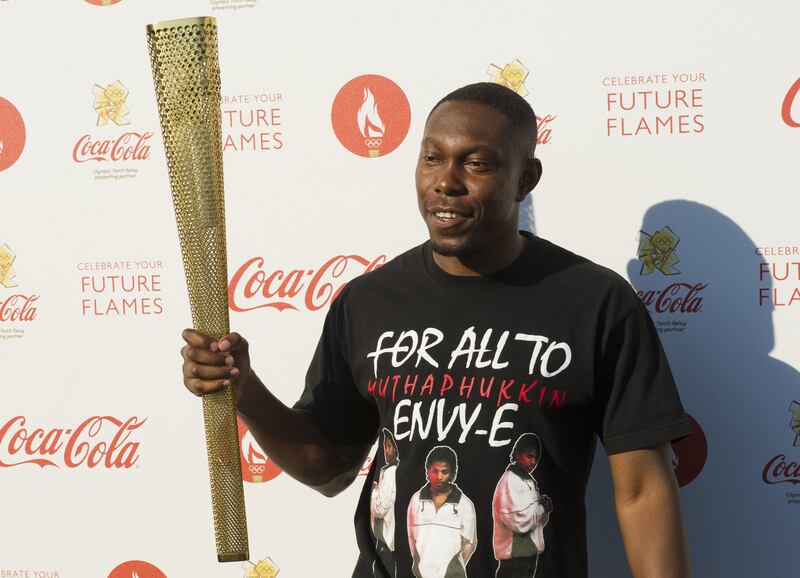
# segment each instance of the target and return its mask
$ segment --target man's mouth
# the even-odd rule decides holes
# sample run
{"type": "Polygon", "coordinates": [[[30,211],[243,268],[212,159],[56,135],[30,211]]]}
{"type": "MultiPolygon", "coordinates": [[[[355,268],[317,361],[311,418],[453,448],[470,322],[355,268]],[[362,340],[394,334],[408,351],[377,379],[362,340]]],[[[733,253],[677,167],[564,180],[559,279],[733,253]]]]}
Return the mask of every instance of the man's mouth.
{"type": "Polygon", "coordinates": [[[433,217],[433,221],[438,224],[444,226],[457,224],[465,221],[471,217],[472,213],[467,211],[436,207],[429,209],[428,213],[433,217]]]}

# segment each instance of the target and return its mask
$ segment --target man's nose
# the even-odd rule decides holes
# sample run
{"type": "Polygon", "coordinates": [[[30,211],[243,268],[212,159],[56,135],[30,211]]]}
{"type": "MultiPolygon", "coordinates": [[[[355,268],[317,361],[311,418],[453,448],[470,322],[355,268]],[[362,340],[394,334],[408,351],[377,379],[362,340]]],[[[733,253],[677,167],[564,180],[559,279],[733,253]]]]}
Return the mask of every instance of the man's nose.
{"type": "Polygon", "coordinates": [[[447,161],[442,164],[437,172],[434,188],[435,193],[447,195],[460,195],[465,193],[466,191],[460,172],[460,164],[454,161],[447,161]]]}

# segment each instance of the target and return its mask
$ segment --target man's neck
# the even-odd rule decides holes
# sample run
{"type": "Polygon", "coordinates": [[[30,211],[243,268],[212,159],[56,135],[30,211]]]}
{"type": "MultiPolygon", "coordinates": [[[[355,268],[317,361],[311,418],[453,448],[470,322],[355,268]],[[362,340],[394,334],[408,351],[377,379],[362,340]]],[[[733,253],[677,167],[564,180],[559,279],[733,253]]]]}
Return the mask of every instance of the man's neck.
{"type": "Polygon", "coordinates": [[[494,244],[490,247],[476,252],[466,257],[446,256],[433,251],[433,259],[437,266],[449,274],[459,276],[469,276],[490,275],[506,269],[519,257],[526,244],[526,238],[516,232],[504,242],[494,244]]]}

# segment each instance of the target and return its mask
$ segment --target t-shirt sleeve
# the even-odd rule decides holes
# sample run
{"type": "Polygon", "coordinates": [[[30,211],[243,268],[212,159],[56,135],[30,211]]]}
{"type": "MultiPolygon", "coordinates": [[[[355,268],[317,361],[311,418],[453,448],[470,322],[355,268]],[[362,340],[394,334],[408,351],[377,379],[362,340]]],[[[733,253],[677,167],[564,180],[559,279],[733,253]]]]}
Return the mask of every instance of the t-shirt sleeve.
{"type": "Polygon", "coordinates": [[[690,436],[692,431],[681,404],[675,383],[659,338],[649,314],[639,299],[634,295],[631,299],[633,303],[621,320],[613,326],[602,355],[599,389],[600,401],[596,424],[597,433],[609,455],[644,448],[690,436]]]}
{"type": "Polygon", "coordinates": [[[328,440],[336,444],[348,445],[355,444],[373,444],[378,432],[379,422],[376,408],[361,395],[357,388],[345,353],[344,328],[346,323],[344,310],[343,297],[339,296],[333,303],[328,311],[321,336],[306,375],[305,388],[299,400],[294,404],[294,408],[307,410],[319,425],[328,440]]]}

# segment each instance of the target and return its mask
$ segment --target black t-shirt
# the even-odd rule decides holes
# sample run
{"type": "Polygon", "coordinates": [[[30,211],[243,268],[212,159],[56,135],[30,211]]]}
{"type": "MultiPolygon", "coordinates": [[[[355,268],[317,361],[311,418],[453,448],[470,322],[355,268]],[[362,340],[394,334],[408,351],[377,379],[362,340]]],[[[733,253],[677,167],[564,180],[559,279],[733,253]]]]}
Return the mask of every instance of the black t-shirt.
{"type": "Polygon", "coordinates": [[[541,239],[528,235],[525,250],[510,267],[492,276],[452,276],[434,263],[429,242],[414,248],[376,270],[351,281],[332,305],[307,376],[306,390],[296,406],[308,409],[331,440],[344,444],[371,444],[381,432],[377,454],[361,495],[354,520],[360,554],[354,576],[482,577],[498,575],[515,576],[535,568],[537,578],[581,578],[587,575],[584,496],[598,436],[609,454],[631,451],[691,434],[664,354],[648,314],[627,282],[615,273],[541,239]],[[389,475],[380,475],[388,457],[396,465],[389,475]]]}

